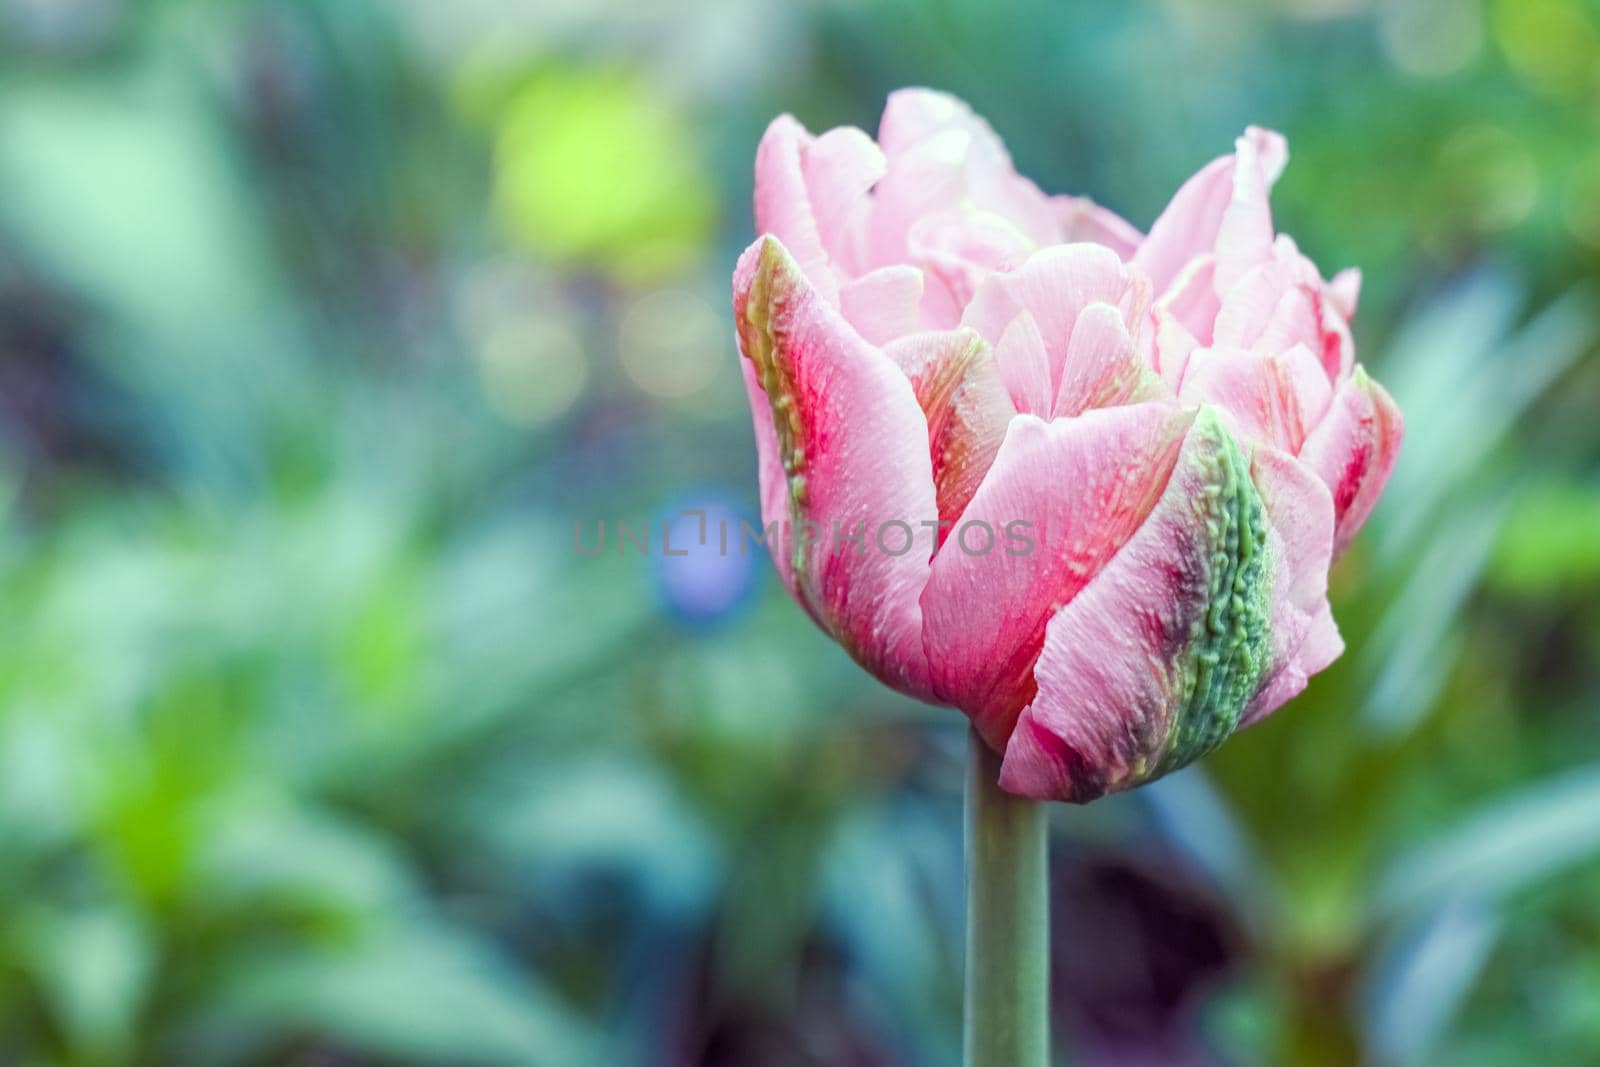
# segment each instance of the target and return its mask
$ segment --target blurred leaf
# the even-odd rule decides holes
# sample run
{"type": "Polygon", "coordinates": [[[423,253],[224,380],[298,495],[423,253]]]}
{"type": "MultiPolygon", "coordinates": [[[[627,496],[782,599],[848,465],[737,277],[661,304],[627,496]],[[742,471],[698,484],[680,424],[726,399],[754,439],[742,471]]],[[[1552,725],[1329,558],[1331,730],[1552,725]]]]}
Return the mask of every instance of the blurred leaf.
{"type": "Polygon", "coordinates": [[[155,962],[153,947],[148,931],[129,916],[107,908],[77,912],[35,911],[27,930],[33,965],[73,1054],[84,1063],[112,1063],[124,1061],[136,1045],[137,1027],[155,962]]]}
{"type": "Polygon", "coordinates": [[[171,55],[140,68],[94,80],[48,80],[13,72],[0,87],[0,178],[8,192],[0,201],[0,228],[90,305],[89,349],[103,373],[152,405],[140,428],[161,449],[195,469],[230,481],[259,463],[263,411],[297,396],[296,334],[255,200],[236,169],[222,130],[208,115],[201,84],[171,55]]]}
{"type": "Polygon", "coordinates": [[[1406,1065],[1426,1062],[1472,990],[1503,927],[1496,909],[1477,900],[1449,904],[1390,941],[1376,963],[1377,977],[1367,988],[1368,1050],[1375,1064],[1406,1065]]]}
{"type": "Polygon", "coordinates": [[[903,1044],[918,1051],[916,1063],[955,1065],[959,1048],[959,942],[964,896],[959,843],[948,832],[947,820],[955,814],[954,804],[938,805],[898,797],[899,802],[878,804],[844,820],[828,850],[824,904],[831,927],[843,933],[856,955],[866,984],[887,1002],[878,1011],[897,1022],[903,1044]]]}
{"type": "Polygon", "coordinates": [[[636,891],[665,912],[696,916],[708,909],[725,859],[703,822],[655,766],[645,761],[589,757],[579,761],[563,761],[500,789],[486,790],[463,808],[462,819],[478,836],[496,844],[508,860],[528,865],[543,880],[599,870],[631,875],[636,891]]]}
{"type": "Polygon", "coordinates": [[[216,1005],[222,1027],[268,1027],[270,1032],[299,1032],[336,1040],[358,1049],[416,1064],[450,1063],[537,1067],[606,1062],[596,1035],[557,1000],[519,974],[487,947],[450,928],[417,921],[377,928],[351,945],[257,953],[225,980],[216,1005]]]}
{"type": "Polygon", "coordinates": [[[1600,766],[1583,768],[1500,797],[1437,837],[1399,855],[1380,878],[1375,893],[1378,907],[1385,913],[1403,913],[1461,898],[1493,899],[1538,883],[1574,864],[1600,857],[1600,766]]]}
{"type": "Polygon", "coordinates": [[[1571,290],[1518,330],[1511,327],[1519,296],[1516,286],[1502,274],[1483,270],[1439,296],[1397,333],[1386,364],[1389,388],[1405,413],[1408,434],[1381,508],[1377,542],[1383,559],[1392,564],[1428,533],[1441,503],[1479,470],[1483,460],[1530,405],[1592,346],[1600,327],[1600,312],[1594,293],[1584,288],[1571,290]]]}
{"type": "Polygon", "coordinates": [[[1435,515],[1434,537],[1422,547],[1422,554],[1400,578],[1385,611],[1358,656],[1372,680],[1365,697],[1364,720],[1379,732],[1393,737],[1413,730],[1436,705],[1436,700],[1454,666],[1459,647],[1459,624],[1463,605],[1479,585],[1482,570],[1498,534],[1506,505],[1492,501],[1471,501],[1456,514],[1435,515]]]}
{"type": "Polygon", "coordinates": [[[414,904],[419,889],[394,848],[361,825],[344,821],[328,810],[296,810],[288,805],[257,801],[230,803],[216,814],[225,832],[212,835],[198,864],[208,907],[260,908],[275,901],[341,909],[354,918],[414,904]]]}
{"type": "Polygon", "coordinates": [[[1237,902],[1247,921],[1261,913],[1264,876],[1259,855],[1253,843],[1245,836],[1236,816],[1201,766],[1193,766],[1155,781],[1137,795],[1151,808],[1155,819],[1173,843],[1237,902]]]}

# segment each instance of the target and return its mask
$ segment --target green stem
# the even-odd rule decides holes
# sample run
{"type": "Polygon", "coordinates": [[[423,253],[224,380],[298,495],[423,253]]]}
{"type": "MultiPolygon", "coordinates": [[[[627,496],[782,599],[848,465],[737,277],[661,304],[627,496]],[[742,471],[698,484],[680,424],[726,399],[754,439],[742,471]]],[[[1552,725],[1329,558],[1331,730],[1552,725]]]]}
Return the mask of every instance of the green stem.
{"type": "Polygon", "coordinates": [[[966,811],[967,912],[964,1047],[964,1067],[1047,1067],[1049,1062],[1047,842],[1045,805],[1006,793],[998,785],[1000,758],[972,731],[969,740],[966,811]]]}

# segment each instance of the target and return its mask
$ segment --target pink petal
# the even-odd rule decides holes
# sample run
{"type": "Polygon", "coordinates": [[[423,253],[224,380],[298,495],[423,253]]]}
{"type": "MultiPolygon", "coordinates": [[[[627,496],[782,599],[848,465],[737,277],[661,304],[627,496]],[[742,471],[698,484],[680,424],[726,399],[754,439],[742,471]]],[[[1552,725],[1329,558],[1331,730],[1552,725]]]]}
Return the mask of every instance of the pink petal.
{"type": "Polygon", "coordinates": [[[1314,267],[1285,235],[1275,241],[1274,259],[1248,270],[1226,294],[1218,311],[1213,343],[1274,353],[1302,344],[1316,353],[1331,380],[1342,378],[1354,356],[1347,324],[1328,297],[1328,290],[1314,267]]]}
{"type": "Polygon", "coordinates": [[[1404,433],[1403,416],[1385,390],[1358,365],[1350,377],[1338,386],[1327,414],[1306,439],[1299,458],[1324,481],[1332,493],[1335,518],[1335,556],[1343,552],[1370,514],[1394,466],[1404,433]]]}
{"type": "Polygon", "coordinates": [[[1149,288],[1144,278],[1124,265],[1111,250],[1099,245],[1081,243],[1040,249],[1016,270],[990,276],[982,282],[963,316],[963,323],[975,328],[987,339],[995,343],[1020,312],[1027,311],[1034,320],[1044,344],[1050,371],[1049,397],[1053,397],[1060,384],[1069,344],[1080,313],[1092,303],[1108,304],[1117,309],[1127,323],[1142,323],[1149,307],[1149,288]]]}
{"type": "Polygon", "coordinates": [[[1253,456],[1251,472],[1271,524],[1282,540],[1284,572],[1288,579],[1283,591],[1283,600],[1309,616],[1326,602],[1328,572],[1332,561],[1334,518],[1331,494],[1310,469],[1290,455],[1273,448],[1257,448],[1253,456]]]}
{"type": "Polygon", "coordinates": [[[775,235],[784,243],[811,281],[830,300],[837,295],[839,280],[833,254],[843,251],[852,240],[845,231],[850,224],[864,227],[866,195],[883,170],[882,155],[860,130],[834,130],[817,139],[790,115],[781,115],[770,124],[757,149],[755,172],[755,217],[758,231],[775,235]]]}
{"type": "Polygon", "coordinates": [[[997,366],[1015,410],[1045,416],[1049,416],[1052,402],[1049,364],[1044,340],[1034,319],[1025,311],[1021,311],[1005,329],[995,349],[997,366]]]}
{"type": "Polygon", "coordinates": [[[1248,270],[1224,296],[1217,316],[1213,344],[1280,353],[1300,343],[1321,356],[1323,365],[1338,366],[1338,353],[1328,359],[1328,352],[1340,342],[1326,333],[1325,324],[1339,317],[1325,303],[1322,277],[1288,237],[1280,237],[1275,244],[1274,258],[1248,270]]]}
{"type": "Polygon", "coordinates": [[[1199,410],[1163,491],[1144,523],[1096,577],[1050,619],[1034,672],[1037,694],[1018,719],[1003,752],[1002,787],[1035,798],[1083,801],[1149,780],[1199,757],[1228,737],[1263,680],[1270,656],[1271,560],[1265,512],[1243,457],[1211,408],[1199,410]]]}
{"type": "Polygon", "coordinates": [[[1220,221],[1215,247],[1218,293],[1226,292],[1247,270],[1272,257],[1273,229],[1268,198],[1270,189],[1282,170],[1287,157],[1286,145],[1280,134],[1250,126],[1236,142],[1236,167],[1230,201],[1220,221]]]}
{"type": "Polygon", "coordinates": [[[1189,262],[1201,255],[1214,254],[1217,258],[1217,292],[1225,292],[1244,271],[1270,255],[1272,232],[1267,193],[1286,162],[1286,147],[1281,135],[1252,126],[1236,142],[1236,155],[1214,160],[1186,182],[1153,225],[1147,238],[1135,252],[1132,263],[1148,275],[1157,293],[1165,291],[1189,262]]]}
{"type": "Polygon", "coordinates": [[[879,141],[885,152],[905,151],[939,134],[959,130],[977,142],[977,149],[981,155],[995,159],[1007,157],[1002,142],[987,123],[975,114],[966,103],[948,92],[910,86],[890,93],[880,122],[879,141]]]}
{"type": "Polygon", "coordinates": [[[1219,303],[1214,287],[1214,258],[1208,255],[1191,261],[1156,302],[1151,314],[1155,324],[1152,361],[1168,386],[1176,388],[1181,381],[1191,353],[1196,349],[1210,344],[1219,303]]]}
{"type": "Polygon", "coordinates": [[[1280,334],[1291,334],[1279,341],[1274,350],[1281,350],[1299,342],[1320,350],[1320,324],[1310,295],[1299,287],[1299,272],[1291,265],[1278,260],[1273,260],[1251,269],[1231,288],[1224,293],[1216,316],[1213,344],[1249,349],[1256,346],[1271,327],[1280,334]]]}
{"type": "Polygon", "coordinates": [[[887,173],[875,193],[876,203],[872,223],[872,251],[878,263],[906,259],[909,233],[919,218],[937,212],[968,208],[1002,215],[1035,245],[1059,241],[1058,223],[1049,201],[1034,184],[1016,173],[1009,155],[995,132],[963,102],[948,94],[922,89],[903,89],[890,95],[880,124],[879,142],[888,159],[887,173]]]}
{"type": "MultiPolygon", "coordinates": [[[[936,508],[926,423],[908,379],[886,355],[861,339],[823,297],[776,238],[763,237],[743,253],[735,273],[735,320],[742,353],[752,366],[767,405],[784,480],[792,535],[792,586],[830,633],[870,671],[888,684],[920,698],[928,696],[927,665],[922,649],[919,599],[927,579],[931,540],[923,539],[897,555],[881,549],[880,535],[891,530],[890,549],[901,547],[890,523],[916,524],[936,508]],[[862,542],[837,540],[861,531],[862,542]],[[809,522],[816,536],[804,536],[809,522]]],[[[758,445],[763,434],[757,402],[758,445]]]]}
{"type": "Polygon", "coordinates": [[[1281,355],[1261,355],[1236,348],[1199,349],[1190,358],[1179,395],[1183,403],[1213,403],[1227,416],[1230,426],[1251,440],[1266,443],[1294,455],[1300,451],[1310,427],[1317,425],[1329,407],[1333,390],[1319,361],[1305,346],[1299,344],[1281,355]]]}
{"type": "Polygon", "coordinates": [[[1338,272],[1328,284],[1328,296],[1334,307],[1345,320],[1353,319],[1357,309],[1362,282],[1362,272],[1357,268],[1348,268],[1338,272]]]}
{"type": "Polygon", "coordinates": [[[1129,260],[1145,236],[1117,214],[1096,204],[1088,198],[1062,195],[1050,198],[1060,221],[1062,242],[1093,242],[1109,248],[1124,260],[1129,260]]]}
{"type": "MultiPolygon", "coordinates": [[[[940,521],[952,522],[962,514],[992,464],[1015,410],[1000,379],[992,350],[973,330],[964,329],[911,335],[885,346],[885,354],[895,361],[910,380],[926,418],[940,521]]],[[[948,527],[940,527],[939,544],[948,534],[948,527]]]]}
{"type": "Polygon", "coordinates": [[[909,236],[916,223],[924,217],[956,209],[966,200],[964,158],[970,147],[970,137],[959,131],[950,131],[920,143],[895,150],[889,157],[887,173],[873,191],[873,204],[868,228],[869,265],[884,265],[909,261],[909,236]]]}
{"type": "Polygon", "coordinates": [[[1331,380],[1342,381],[1351,374],[1355,365],[1355,347],[1347,317],[1339,311],[1332,296],[1326,296],[1321,300],[1322,356],[1323,365],[1331,380]]]}
{"type": "Polygon", "coordinates": [[[884,174],[886,164],[882,153],[868,135],[855,127],[838,127],[818,136],[808,150],[801,152],[806,185],[822,242],[832,258],[851,275],[864,269],[866,224],[870,189],[884,174]]]}
{"type": "Polygon", "coordinates": [[[878,345],[920,329],[924,282],[923,273],[913,266],[894,265],[869,272],[845,284],[840,291],[840,308],[847,321],[870,343],[878,345]]]}
{"type": "Polygon", "coordinates": [[[1034,243],[1004,217],[993,213],[969,210],[961,212],[940,212],[923,217],[913,225],[908,236],[908,257],[946,285],[953,307],[964,308],[983,279],[996,271],[1010,270],[1027,259],[1034,249],[1034,243]]]}
{"type": "Polygon", "coordinates": [[[1232,157],[1223,157],[1212,162],[1184,183],[1151,228],[1148,235],[1135,252],[1131,263],[1148,275],[1157,293],[1165,292],[1194,258],[1213,253],[1221,216],[1231,196],[1235,163],[1232,157]]]}
{"type": "Polygon", "coordinates": [[[1303,690],[1309,677],[1327,667],[1344,650],[1327,601],[1327,579],[1332,556],[1334,521],[1331,494],[1316,475],[1292,457],[1273,448],[1259,448],[1252,459],[1252,475],[1271,523],[1270,548],[1275,565],[1271,638],[1271,662],[1260,688],[1240,719],[1240,728],[1260,719],[1303,690]]]}
{"type": "Polygon", "coordinates": [[[1054,401],[1053,413],[1057,417],[1077,415],[1091,408],[1104,408],[1170,395],[1170,391],[1136,351],[1121,312],[1110,304],[1092,302],[1078,317],[1068,345],[1060,383],[1054,401]]]}
{"type": "Polygon", "coordinates": [[[1174,390],[1181,382],[1192,354],[1200,348],[1200,342],[1168,309],[1158,306],[1151,312],[1156,326],[1153,335],[1153,361],[1164,383],[1174,390]]]}
{"type": "Polygon", "coordinates": [[[1024,414],[1013,419],[992,467],[963,513],[956,529],[936,557],[923,599],[926,646],[936,698],[963,709],[993,746],[1002,747],[1017,713],[1032,697],[1034,664],[1050,616],[1089,583],[1139,527],[1161,493],[1192,415],[1162,403],[1090,411],[1080,417],[1049,422],[1024,414]],[[993,534],[993,547],[985,553],[985,528],[993,534]]]}
{"type": "MultiPolygon", "coordinates": [[[[758,473],[763,528],[780,530],[790,522],[789,491],[771,406],[761,386],[753,365],[749,359],[740,358],[740,366],[752,414],[757,451],[758,473]]],[[[795,582],[791,553],[788,548],[768,543],[769,550],[784,585],[810,612],[810,606],[801,598],[795,582]]]]}
{"type": "Polygon", "coordinates": [[[1168,313],[1181,324],[1202,346],[1213,343],[1215,323],[1221,307],[1215,284],[1215,258],[1208,253],[1193,260],[1177,275],[1172,284],[1157,302],[1157,309],[1168,313]]]}

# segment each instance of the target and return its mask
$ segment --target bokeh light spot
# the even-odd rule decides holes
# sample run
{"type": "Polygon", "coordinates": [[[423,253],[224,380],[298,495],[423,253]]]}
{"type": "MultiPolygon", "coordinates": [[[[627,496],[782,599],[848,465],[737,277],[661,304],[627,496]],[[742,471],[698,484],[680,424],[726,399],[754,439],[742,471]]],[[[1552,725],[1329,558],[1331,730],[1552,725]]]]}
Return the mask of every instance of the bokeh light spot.
{"type": "Polygon", "coordinates": [[[628,310],[619,327],[619,355],[628,377],[644,392],[663,399],[674,400],[690,397],[704,390],[722,367],[726,347],[724,323],[706,299],[685,290],[655,290],[639,298],[628,310]]]}
{"type": "Polygon", "coordinates": [[[1527,83],[1540,90],[1561,95],[1578,94],[1600,83],[1600,27],[1579,0],[1497,0],[1494,9],[1495,36],[1512,66],[1527,83]]]}
{"type": "Polygon", "coordinates": [[[1459,223],[1472,230],[1488,233],[1510,229],[1525,220],[1538,200],[1539,178],[1535,161],[1524,144],[1510,131],[1497,125],[1477,124],[1459,130],[1441,146],[1439,156],[1440,186],[1459,223]]]}
{"type": "Polygon", "coordinates": [[[535,251],[564,264],[608,271],[630,282],[668,276],[685,268],[704,250],[715,215],[715,197],[687,124],[662,95],[638,77],[623,73],[556,70],[537,75],[514,94],[501,119],[496,149],[495,205],[512,236],[535,251]]]}
{"type": "Polygon", "coordinates": [[[1481,52],[1485,35],[1482,13],[1477,4],[1450,0],[1393,0],[1378,10],[1378,26],[1384,49],[1397,68],[1410,75],[1421,77],[1443,77],[1466,68],[1481,52]]]}
{"type": "Polygon", "coordinates": [[[748,599],[754,587],[756,566],[766,564],[766,548],[742,540],[741,521],[757,524],[718,494],[692,498],[657,522],[656,529],[666,531],[666,538],[652,544],[656,585],[664,605],[673,617],[696,626],[729,619],[748,599]],[[684,514],[684,510],[705,512],[703,517],[697,514],[684,514]]]}
{"type": "Polygon", "coordinates": [[[508,319],[499,323],[485,338],[479,352],[480,379],[487,403],[498,415],[517,425],[532,428],[552,422],[568,411],[582,395],[589,376],[588,359],[576,334],[564,322],[527,319],[508,319]]]}

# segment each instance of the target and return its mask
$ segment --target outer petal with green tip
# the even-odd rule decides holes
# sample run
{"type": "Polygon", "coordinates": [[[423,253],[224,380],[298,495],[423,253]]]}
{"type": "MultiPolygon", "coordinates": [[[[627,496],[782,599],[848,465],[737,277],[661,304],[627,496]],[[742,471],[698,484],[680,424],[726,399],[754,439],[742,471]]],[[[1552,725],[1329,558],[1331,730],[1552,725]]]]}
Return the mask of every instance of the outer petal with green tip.
{"type": "Polygon", "coordinates": [[[1185,440],[1163,493],[1138,531],[1094,579],[1050,620],[1034,674],[1038,694],[1022,713],[1006,745],[1001,782],[1010,791],[1034,797],[1082,802],[1153,779],[1203,756],[1231,734],[1272,666],[1273,561],[1268,516],[1250,476],[1249,462],[1212,408],[1202,408],[1185,440]]]}
{"type": "Polygon", "coordinates": [[[773,550],[797,594],[828,632],[880,679],[912,695],[928,696],[927,667],[922,651],[920,595],[928,577],[928,545],[922,540],[905,553],[891,554],[868,542],[836,543],[836,533],[850,535],[864,529],[867,540],[889,521],[915,522],[936,512],[935,491],[925,420],[910,381],[883,352],[862,340],[818,291],[777,239],[765,236],[745,251],[736,268],[734,310],[741,351],[753,373],[752,403],[758,441],[765,439],[763,481],[784,491],[763,492],[764,522],[787,524],[792,535],[773,550]]]}

